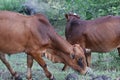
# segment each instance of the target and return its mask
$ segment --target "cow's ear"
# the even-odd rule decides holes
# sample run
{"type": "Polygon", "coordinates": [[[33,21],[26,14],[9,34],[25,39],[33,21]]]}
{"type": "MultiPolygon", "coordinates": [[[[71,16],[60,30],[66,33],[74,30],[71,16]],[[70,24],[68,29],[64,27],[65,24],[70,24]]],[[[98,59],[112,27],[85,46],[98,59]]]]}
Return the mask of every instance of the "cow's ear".
{"type": "Polygon", "coordinates": [[[85,50],[84,48],[84,53],[88,54],[91,53],[91,49],[86,48],[85,50]]]}
{"type": "Polygon", "coordinates": [[[74,16],[79,19],[80,19],[80,16],[76,15],[74,16]]]}
{"type": "Polygon", "coordinates": [[[68,14],[65,14],[65,17],[68,21],[68,14]]]}

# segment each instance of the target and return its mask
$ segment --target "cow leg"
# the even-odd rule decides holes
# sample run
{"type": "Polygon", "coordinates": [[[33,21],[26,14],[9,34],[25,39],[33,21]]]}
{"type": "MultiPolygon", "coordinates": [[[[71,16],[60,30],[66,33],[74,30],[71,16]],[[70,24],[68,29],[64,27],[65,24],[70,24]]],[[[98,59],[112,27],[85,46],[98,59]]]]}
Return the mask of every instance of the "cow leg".
{"type": "Polygon", "coordinates": [[[50,79],[48,80],[56,80],[52,74],[48,71],[47,66],[45,62],[42,58],[40,54],[41,53],[31,53],[31,55],[38,63],[43,69],[45,73],[45,74],[47,77],[48,78],[50,79]]]}
{"type": "Polygon", "coordinates": [[[91,58],[91,52],[89,53],[85,53],[86,60],[88,68],[89,66],[90,68],[91,58]]]}
{"type": "Polygon", "coordinates": [[[28,80],[32,80],[32,70],[31,69],[33,65],[33,58],[29,55],[27,55],[27,78],[28,80]]]}
{"type": "Polygon", "coordinates": [[[68,67],[65,63],[64,66],[62,69],[62,71],[65,71],[68,67]]]}
{"type": "Polygon", "coordinates": [[[0,57],[1,61],[5,64],[7,68],[10,72],[13,77],[15,77],[15,80],[22,80],[22,79],[18,74],[18,73],[14,71],[8,61],[6,60],[5,55],[5,54],[0,53],[0,57]]]}
{"type": "Polygon", "coordinates": [[[119,56],[120,58],[120,48],[117,48],[119,56]]]}

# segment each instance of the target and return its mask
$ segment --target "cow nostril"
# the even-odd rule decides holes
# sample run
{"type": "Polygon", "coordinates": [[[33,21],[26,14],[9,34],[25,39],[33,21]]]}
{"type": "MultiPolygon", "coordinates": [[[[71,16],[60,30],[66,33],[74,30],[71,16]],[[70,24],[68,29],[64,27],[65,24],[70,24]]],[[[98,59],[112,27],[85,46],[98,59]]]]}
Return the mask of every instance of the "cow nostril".
{"type": "Polygon", "coordinates": [[[80,57],[78,61],[82,61],[82,57],[81,59],[80,57]]]}
{"type": "Polygon", "coordinates": [[[82,68],[84,68],[84,66],[82,62],[82,58],[81,57],[78,61],[78,65],[82,68]]]}

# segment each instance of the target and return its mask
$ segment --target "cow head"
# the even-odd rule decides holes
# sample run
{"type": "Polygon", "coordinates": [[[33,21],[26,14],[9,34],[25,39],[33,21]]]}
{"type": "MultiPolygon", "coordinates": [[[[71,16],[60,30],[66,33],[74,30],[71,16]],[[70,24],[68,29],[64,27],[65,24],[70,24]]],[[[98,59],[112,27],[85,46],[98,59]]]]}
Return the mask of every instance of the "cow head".
{"type": "MultiPolygon", "coordinates": [[[[68,65],[73,68],[75,71],[78,71],[79,73],[81,73],[81,74],[85,74],[86,72],[88,72],[89,68],[87,67],[86,58],[85,59],[84,50],[78,44],[75,44],[73,45],[73,53],[74,53],[74,56],[72,56],[72,58],[70,58],[68,54],[64,54],[65,53],[57,52],[59,57],[63,58],[63,63],[65,63],[66,65],[68,65]]],[[[73,54],[72,55],[73,55],[73,54]]]]}
{"type": "Polygon", "coordinates": [[[68,22],[71,18],[75,18],[80,19],[80,15],[79,17],[76,13],[67,13],[69,14],[65,14],[65,18],[67,19],[68,22]]]}
{"type": "Polygon", "coordinates": [[[71,64],[71,67],[73,67],[73,69],[77,70],[78,72],[80,72],[81,74],[85,74],[87,72],[87,63],[86,63],[86,59],[84,54],[84,50],[78,44],[74,44],[73,49],[75,55],[74,55],[74,59],[71,62],[74,62],[71,64]],[[75,65],[77,66],[75,67],[75,65]],[[74,64],[74,65],[73,65],[74,64]],[[77,64],[77,65],[76,64],[77,64]]]}
{"type": "Polygon", "coordinates": [[[49,53],[55,55],[55,56],[52,56],[58,59],[57,60],[56,62],[61,62],[69,66],[74,69],[74,70],[80,72],[78,73],[84,74],[90,71],[88,70],[91,69],[87,67],[87,65],[84,53],[85,49],[84,51],[78,44],[75,44],[75,46],[74,44],[72,49],[74,50],[72,50],[74,54],[74,57],[73,55],[71,59],[69,56],[69,54],[66,54],[58,50],[52,50],[48,51],[49,53]],[[55,57],[56,55],[58,57],[55,57]]]}

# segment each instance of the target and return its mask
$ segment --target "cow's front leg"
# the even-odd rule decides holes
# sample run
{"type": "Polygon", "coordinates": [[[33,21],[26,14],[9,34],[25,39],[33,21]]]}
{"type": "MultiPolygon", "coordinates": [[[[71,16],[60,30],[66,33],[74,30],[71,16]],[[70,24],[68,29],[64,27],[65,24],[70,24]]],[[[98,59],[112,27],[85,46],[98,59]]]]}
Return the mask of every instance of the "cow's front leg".
{"type": "Polygon", "coordinates": [[[63,66],[62,71],[65,71],[69,66],[65,64],[64,63],[64,68],[63,66]]]}
{"type": "Polygon", "coordinates": [[[120,48],[117,48],[119,56],[120,58],[120,48]]]}
{"type": "Polygon", "coordinates": [[[90,68],[91,60],[91,52],[87,53],[85,53],[86,60],[88,68],[89,66],[90,68]]]}
{"type": "Polygon", "coordinates": [[[48,71],[47,66],[45,62],[42,58],[40,53],[30,53],[30,54],[38,63],[43,69],[45,73],[45,74],[47,77],[48,78],[50,79],[48,80],[56,80],[52,74],[48,71]]]}
{"type": "Polygon", "coordinates": [[[27,55],[27,78],[28,80],[32,80],[32,70],[31,69],[33,65],[33,58],[29,55],[27,55]]]}
{"type": "Polygon", "coordinates": [[[0,54],[0,58],[1,60],[5,65],[10,72],[13,78],[14,76],[15,80],[21,80],[23,79],[19,76],[21,75],[17,75],[19,74],[13,70],[13,69],[7,60],[6,61],[5,54],[1,53],[0,54]]]}

